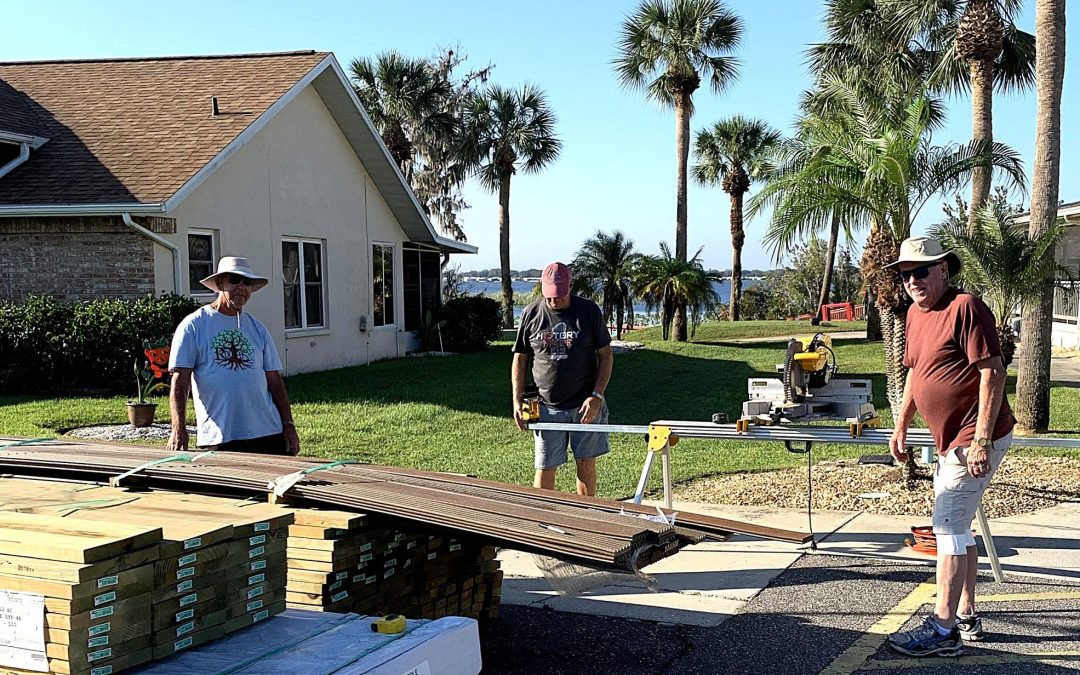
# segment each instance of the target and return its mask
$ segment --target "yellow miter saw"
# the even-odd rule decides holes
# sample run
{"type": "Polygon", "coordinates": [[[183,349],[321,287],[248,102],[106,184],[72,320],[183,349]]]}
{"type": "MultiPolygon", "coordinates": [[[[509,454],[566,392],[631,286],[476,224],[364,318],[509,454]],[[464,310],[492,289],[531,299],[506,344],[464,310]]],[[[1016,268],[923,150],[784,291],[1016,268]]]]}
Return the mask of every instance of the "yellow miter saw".
{"type": "Polygon", "coordinates": [[[776,367],[782,378],[749,378],[748,383],[749,400],[743,403],[741,416],[737,423],[739,431],[746,431],[750,425],[768,425],[789,422],[835,420],[847,421],[853,436],[861,435],[863,427],[879,427],[880,421],[872,402],[872,383],[870,379],[833,379],[838,369],[830,335],[819,333],[811,337],[790,338],[784,362],[776,367]]]}

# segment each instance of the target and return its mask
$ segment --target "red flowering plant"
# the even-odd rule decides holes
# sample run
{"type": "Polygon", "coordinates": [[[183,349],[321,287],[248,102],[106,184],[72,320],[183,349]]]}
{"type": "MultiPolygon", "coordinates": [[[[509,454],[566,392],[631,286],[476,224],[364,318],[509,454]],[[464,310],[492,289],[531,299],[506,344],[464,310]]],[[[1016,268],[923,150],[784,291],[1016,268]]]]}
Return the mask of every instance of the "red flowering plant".
{"type": "Polygon", "coordinates": [[[140,364],[139,360],[135,361],[134,370],[137,386],[138,400],[132,403],[145,404],[148,396],[156,391],[167,390],[169,386],[167,379],[170,350],[169,338],[160,338],[155,340],[143,340],[143,349],[146,359],[140,364]]]}

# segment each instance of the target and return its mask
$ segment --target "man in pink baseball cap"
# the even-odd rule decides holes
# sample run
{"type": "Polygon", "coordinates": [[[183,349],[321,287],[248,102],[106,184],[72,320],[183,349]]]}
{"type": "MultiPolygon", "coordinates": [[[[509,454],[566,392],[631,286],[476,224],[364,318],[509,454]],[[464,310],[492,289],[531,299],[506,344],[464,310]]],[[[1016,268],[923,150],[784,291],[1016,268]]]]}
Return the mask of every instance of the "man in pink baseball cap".
{"type": "MultiPolygon", "coordinates": [[[[584,423],[607,423],[608,414],[604,393],[610,379],[613,362],[610,334],[599,307],[588,299],[571,294],[572,276],[570,268],[561,262],[553,262],[544,268],[541,278],[542,298],[527,306],[522,314],[513,350],[512,376],[514,417],[519,429],[528,430],[521,418],[520,404],[525,391],[527,367],[532,358],[531,374],[540,394],[540,422],[584,423]]],[[[578,495],[594,495],[596,491],[596,458],[610,451],[606,433],[534,431],[535,465],[534,487],[554,490],[557,468],[567,462],[567,445],[571,448],[575,457],[578,495]]]]}

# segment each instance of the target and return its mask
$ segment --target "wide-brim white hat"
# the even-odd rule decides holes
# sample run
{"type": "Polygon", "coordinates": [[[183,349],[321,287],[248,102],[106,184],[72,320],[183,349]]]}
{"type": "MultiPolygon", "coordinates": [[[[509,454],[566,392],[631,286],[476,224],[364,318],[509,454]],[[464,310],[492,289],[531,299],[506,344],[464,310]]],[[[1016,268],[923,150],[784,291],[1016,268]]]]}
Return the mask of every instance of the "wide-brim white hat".
{"type": "Polygon", "coordinates": [[[244,277],[250,280],[249,286],[252,292],[260,289],[269,283],[269,279],[254,273],[247,259],[243,257],[226,256],[220,259],[215,273],[201,280],[201,284],[213,291],[220,292],[218,282],[221,277],[232,274],[244,277]]]}
{"type": "Polygon", "coordinates": [[[941,244],[937,240],[927,237],[910,237],[901,243],[898,260],[884,267],[889,268],[895,267],[903,263],[928,263],[940,261],[944,259],[948,262],[950,276],[956,274],[962,268],[962,260],[952,251],[943,251],[941,244]]]}

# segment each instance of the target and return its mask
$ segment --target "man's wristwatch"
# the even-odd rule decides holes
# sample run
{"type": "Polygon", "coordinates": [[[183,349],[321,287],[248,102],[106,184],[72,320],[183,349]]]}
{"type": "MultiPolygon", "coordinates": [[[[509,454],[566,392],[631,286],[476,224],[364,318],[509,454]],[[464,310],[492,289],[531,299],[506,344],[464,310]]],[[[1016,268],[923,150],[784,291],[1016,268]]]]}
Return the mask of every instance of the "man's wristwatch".
{"type": "Polygon", "coordinates": [[[599,392],[595,391],[593,391],[590,396],[598,399],[602,401],[606,399],[605,398],[604,395],[599,392]]]}
{"type": "Polygon", "coordinates": [[[992,443],[991,439],[984,437],[977,437],[974,442],[978,447],[983,448],[992,448],[992,443]]]}

